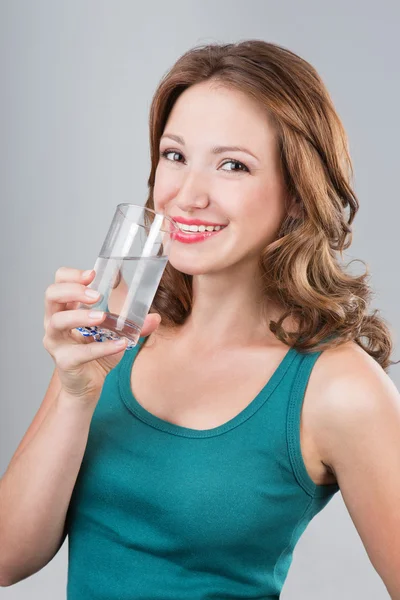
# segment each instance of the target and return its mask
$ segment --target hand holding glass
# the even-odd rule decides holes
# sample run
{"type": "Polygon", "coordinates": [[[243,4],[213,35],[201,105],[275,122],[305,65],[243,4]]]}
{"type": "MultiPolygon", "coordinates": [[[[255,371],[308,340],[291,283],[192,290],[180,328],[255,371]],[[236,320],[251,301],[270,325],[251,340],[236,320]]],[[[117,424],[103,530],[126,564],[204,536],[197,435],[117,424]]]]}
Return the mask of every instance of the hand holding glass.
{"type": "Polygon", "coordinates": [[[129,204],[118,204],[112,222],[94,267],[96,273],[93,281],[88,287],[100,292],[100,300],[94,305],[81,304],[80,308],[105,311],[106,317],[100,326],[77,328],[84,336],[93,336],[96,341],[126,337],[128,341],[127,349],[134,347],[138,341],[143,323],[149,311],[168,260],[169,251],[175,232],[180,230],[171,218],[139,205],[129,204]],[[118,311],[112,312],[109,306],[111,302],[114,309],[118,307],[118,311]]]}

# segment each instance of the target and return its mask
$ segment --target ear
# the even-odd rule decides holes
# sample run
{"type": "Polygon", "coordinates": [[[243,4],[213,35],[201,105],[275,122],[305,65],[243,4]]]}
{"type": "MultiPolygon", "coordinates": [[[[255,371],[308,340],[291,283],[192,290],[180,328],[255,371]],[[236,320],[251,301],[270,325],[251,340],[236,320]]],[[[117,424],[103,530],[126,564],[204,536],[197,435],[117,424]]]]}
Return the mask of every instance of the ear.
{"type": "Polygon", "coordinates": [[[293,197],[289,199],[289,204],[288,213],[292,218],[296,220],[297,219],[301,216],[302,212],[302,206],[299,199],[297,197],[293,197]]]}

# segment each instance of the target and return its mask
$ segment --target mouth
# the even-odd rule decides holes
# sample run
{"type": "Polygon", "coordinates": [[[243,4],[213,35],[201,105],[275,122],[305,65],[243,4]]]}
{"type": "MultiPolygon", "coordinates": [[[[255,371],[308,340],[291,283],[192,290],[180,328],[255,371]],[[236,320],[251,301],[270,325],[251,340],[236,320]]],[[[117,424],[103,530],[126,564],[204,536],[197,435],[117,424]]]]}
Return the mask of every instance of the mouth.
{"type": "Polygon", "coordinates": [[[189,244],[204,241],[218,234],[225,229],[228,225],[212,224],[195,220],[188,221],[180,217],[179,220],[175,219],[175,222],[178,228],[171,236],[172,239],[183,243],[189,244]]]}

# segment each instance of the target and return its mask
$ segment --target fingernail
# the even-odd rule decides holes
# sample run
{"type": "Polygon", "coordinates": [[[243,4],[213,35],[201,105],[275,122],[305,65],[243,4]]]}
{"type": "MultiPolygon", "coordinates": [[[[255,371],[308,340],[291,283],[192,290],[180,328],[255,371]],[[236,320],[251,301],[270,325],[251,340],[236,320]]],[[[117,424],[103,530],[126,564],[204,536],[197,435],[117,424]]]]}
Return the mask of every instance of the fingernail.
{"type": "Polygon", "coordinates": [[[89,277],[92,274],[93,270],[87,270],[82,273],[82,277],[85,279],[89,277]]]}
{"type": "Polygon", "coordinates": [[[99,297],[99,292],[95,290],[88,288],[85,291],[85,295],[89,297],[90,298],[94,298],[92,299],[99,297]]]}
{"type": "Polygon", "coordinates": [[[99,319],[104,316],[104,311],[99,311],[93,310],[95,311],[90,311],[88,315],[89,319],[91,319],[95,320],[99,319]]]}
{"type": "Polygon", "coordinates": [[[125,346],[126,342],[127,341],[123,338],[124,339],[119,339],[114,342],[116,347],[121,347],[125,346]]]}

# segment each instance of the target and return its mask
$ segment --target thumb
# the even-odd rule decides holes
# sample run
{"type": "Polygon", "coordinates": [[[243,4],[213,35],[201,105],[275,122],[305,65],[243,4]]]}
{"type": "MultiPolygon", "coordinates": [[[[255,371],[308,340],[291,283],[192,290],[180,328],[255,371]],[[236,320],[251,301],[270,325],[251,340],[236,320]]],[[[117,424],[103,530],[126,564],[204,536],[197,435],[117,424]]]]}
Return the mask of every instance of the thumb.
{"type": "Polygon", "coordinates": [[[157,313],[150,313],[146,316],[141,332],[141,337],[146,337],[156,330],[159,326],[161,322],[161,316],[157,313]]]}

